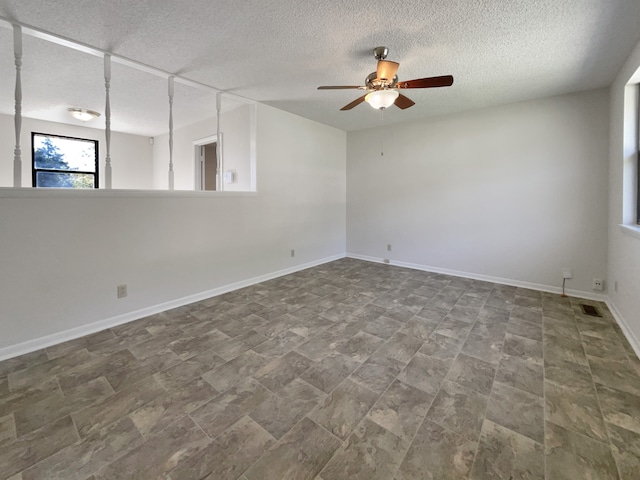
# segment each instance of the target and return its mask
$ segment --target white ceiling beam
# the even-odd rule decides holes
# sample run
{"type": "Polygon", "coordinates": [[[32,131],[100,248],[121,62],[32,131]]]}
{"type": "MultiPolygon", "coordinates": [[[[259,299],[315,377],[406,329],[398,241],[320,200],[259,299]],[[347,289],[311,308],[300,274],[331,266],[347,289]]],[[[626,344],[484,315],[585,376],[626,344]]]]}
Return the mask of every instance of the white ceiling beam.
{"type": "Polygon", "coordinates": [[[117,54],[59,35],[16,21],[0,16],[0,27],[12,30],[14,25],[22,27],[22,34],[37,38],[84,53],[102,58],[106,55],[110,55],[113,63],[119,64],[153,75],[166,79],[173,77],[175,82],[197,89],[209,92],[222,93],[234,99],[244,103],[254,103],[254,101],[225,91],[206,84],[183,77],[174,73],[169,72],[117,54]]]}

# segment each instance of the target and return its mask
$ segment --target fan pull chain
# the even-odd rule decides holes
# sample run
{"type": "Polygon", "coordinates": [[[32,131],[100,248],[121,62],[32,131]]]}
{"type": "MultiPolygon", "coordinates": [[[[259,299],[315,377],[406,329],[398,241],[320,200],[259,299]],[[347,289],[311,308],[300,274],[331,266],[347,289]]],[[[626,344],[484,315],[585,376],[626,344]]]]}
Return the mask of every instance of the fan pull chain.
{"type": "Polygon", "coordinates": [[[384,108],[381,108],[381,127],[382,131],[381,138],[381,156],[385,155],[384,154],[384,108]]]}

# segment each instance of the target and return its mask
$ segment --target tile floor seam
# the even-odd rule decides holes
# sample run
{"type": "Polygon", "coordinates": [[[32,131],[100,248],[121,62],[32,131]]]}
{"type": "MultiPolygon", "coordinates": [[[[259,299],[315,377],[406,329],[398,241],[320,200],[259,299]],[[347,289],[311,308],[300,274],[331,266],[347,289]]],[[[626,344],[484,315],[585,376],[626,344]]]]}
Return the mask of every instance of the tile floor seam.
{"type": "MultiPolygon", "coordinates": [[[[428,421],[437,425],[438,425],[444,429],[449,431],[457,435],[457,434],[448,428],[441,425],[428,419],[428,415],[441,389],[444,382],[463,347],[470,334],[473,326],[466,335],[464,342],[461,343],[460,348],[453,359],[448,371],[436,392],[435,392],[424,417],[410,441],[409,446],[400,460],[399,460],[397,469],[393,476],[395,479],[395,475],[402,465],[415,440],[415,439],[423,425],[428,421]]],[[[395,381],[397,380],[403,383],[405,383],[401,380],[397,378],[403,370],[398,374],[394,380],[395,381]]],[[[429,336],[429,337],[437,330],[438,326],[437,325],[429,336]]],[[[439,325],[443,322],[446,317],[446,314],[438,324],[439,325]]],[[[412,359],[418,354],[419,349],[417,350],[412,359]]],[[[474,326],[477,322],[477,317],[474,324],[474,326]]],[[[483,305],[483,307],[486,302],[486,298],[483,305]]],[[[422,344],[426,343],[427,339],[422,344]]],[[[474,461],[475,459],[475,452],[474,454],[474,461]]],[[[472,462],[471,466],[474,464],[472,462]]]]}
{"type": "MultiPolygon", "coordinates": [[[[619,479],[621,478],[618,465],[613,454],[613,449],[609,434],[609,430],[605,421],[598,395],[593,374],[586,350],[582,332],[578,326],[578,319],[573,310],[572,311],[572,315],[573,323],[578,333],[581,348],[587,362],[586,368],[588,368],[591,382],[598,403],[598,407],[607,433],[607,443],[616,467],[616,472],[619,479]]],[[[545,410],[544,426],[545,438],[545,453],[544,457],[545,461],[545,480],[552,480],[546,478],[547,474],[546,465],[547,465],[546,444],[546,423],[548,422],[559,427],[578,435],[588,437],[582,433],[575,431],[572,429],[558,425],[554,422],[546,419],[547,404],[546,401],[546,381],[544,386],[545,404],[544,406],[545,410]]],[[[605,443],[596,439],[591,439],[604,445],[605,443]]],[[[546,380],[546,376],[544,373],[542,377],[546,380]]],[[[543,349],[543,362],[544,360],[544,347],[543,349]]],[[[543,333],[544,331],[544,324],[543,326],[543,333]]]]}
{"type": "MultiPolygon", "coordinates": [[[[256,458],[256,460],[245,468],[236,478],[238,479],[242,478],[247,471],[248,471],[264,457],[265,457],[270,450],[280,443],[281,439],[276,439],[273,435],[263,428],[261,424],[255,420],[247,413],[237,421],[234,424],[236,423],[246,416],[253,422],[260,427],[260,429],[267,433],[272,440],[273,438],[273,443],[270,448],[263,450],[260,456],[256,458]]],[[[303,416],[289,431],[293,430],[305,417],[303,416]]],[[[212,472],[208,472],[208,473],[201,477],[200,476],[200,480],[207,478],[212,472]]],[[[219,434],[216,438],[226,432],[226,430],[219,434]]],[[[210,439],[209,446],[214,440],[216,439],[210,439]]],[[[194,419],[194,423],[199,426],[195,421],[194,419]]]]}
{"type": "Polygon", "coordinates": [[[546,365],[545,361],[546,357],[545,354],[546,350],[544,342],[545,336],[544,313],[544,309],[543,307],[542,322],[541,326],[542,334],[542,356],[543,374],[542,378],[543,386],[543,434],[543,470],[544,480],[548,480],[547,469],[547,456],[546,452],[547,446],[547,439],[546,416],[547,407],[546,396],[546,365]]]}
{"type": "MultiPolygon", "coordinates": [[[[359,428],[359,426],[363,423],[365,419],[367,419],[369,414],[375,405],[384,395],[391,387],[394,383],[394,382],[398,381],[404,384],[401,379],[398,378],[404,370],[411,360],[398,372],[398,373],[391,381],[388,386],[384,389],[372,404],[371,406],[362,418],[350,433],[344,441],[337,437],[341,442],[341,446],[350,438],[354,431],[359,428]]],[[[398,466],[392,477],[395,477],[395,474],[400,467],[414,440],[420,427],[419,426],[414,435],[413,435],[411,440],[408,444],[408,447],[404,454],[398,463],[398,466]]],[[[383,344],[386,343],[386,339],[376,350],[364,361],[360,363],[361,366],[372,356],[381,349],[383,344]]],[[[385,427],[374,421],[376,420],[368,419],[391,434],[396,435],[391,432],[385,427]]],[[[336,450],[327,463],[325,464],[320,472],[321,473],[324,468],[328,465],[335,455],[338,450],[337,448],[336,450]]],[[[429,409],[427,409],[427,413],[433,403],[435,399],[435,395],[434,395],[429,405],[429,409]]],[[[418,348],[411,358],[412,360],[417,354],[419,350],[418,348]]],[[[425,417],[421,423],[421,426],[426,420],[426,413],[425,417]]],[[[363,385],[361,387],[369,388],[363,385]]],[[[426,343],[426,339],[422,344],[426,343]]],[[[396,330],[399,331],[401,327],[396,330]]],[[[350,375],[345,378],[349,378],[351,374],[350,375]]],[[[358,369],[356,368],[354,372],[358,369]]],[[[316,410],[314,408],[312,411],[316,410]]],[[[333,389],[337,388],[337,386],[333,389]]]]}
{"type": "MultiPolygon", "coordinates": [[[[535,397],[541,400],[545,400],[543,399],[545,398],[527,391],[523,390],[520,388],[499,381],[496,383],[499,383],[504,385],[511,389],[515,390],[520,393],[524,393],[527,396],[535,397]]],[[[493,388],[492,386],[492,390],[493,392],[493,388]]],[[[507,428],[509,427],[504,427],[507,428]]]]}
{"type": "Polygon", "coordinates": [[[297,422],[294,425],[287,433],[277,441],[278,443],[290,432],[299,424],[305,419],[312,421],[316,425],[327,432],[333,437],[339,441],[341,446],[349,438],[347,437],[344,441],[334,433],[324,426],[309,417],[310,414],[315,411],[316,407],[321,404],[321,402],[305,415],[297,422]]]}
{"type": "MultiPolygon", "coordinates": [[[[491,394],[493,391],[499,369],[500,363],[502,356],[502,349],[501,347],[500,355],[500,359],[497,364],[495,370],[494,375],[489,394],[487,396],[487,401],[480,431],[478,436],[477,443],[472,462],[471,463],[471,470],[476,461],[477,456],[480,449],[481,442],[482,436],[482,432],[484,429],[484,425],[487,420],[486,415],[488,409],[491,401],[491,394]]],[[[504,345],[504,335],[503,337],[503,347],[504,345]]],[[[469,475],[470,479],[471,472],[470,470],[469,475]]],[[[506,337],[506,329],[504,334],[506,337]]]]}
{"type": "MultiPolygon", "coordinates": [[[[74,443],[64,448],[60,451],[77,446],[81,445],[85,440],[78,434],[78,440],[74,443]]],[[[30,466],[22,471],[21,474],[28,470],[37,466],[49,459],[49,457],[47,457],[30,466]]],[[[136,447],[132,447],[130,450],[126,450],[121,452],[112,458],[116,460],[127,454],[129,451],[134,449],[136,447]]],[[[136,431],[140,436],[144,443],[146,440],[143,434],[139,430],[133,421],[132,422],[134,427],[136,431]]],[[[72,416],[71,418],[72,423],[77,432],[78,432],[75,421],[72,416]]],[[[128,415],[120,418],[112,423],[116,423],[120,421],[124,418],[129,417],[128,415]]],[[[93,475],[95,475],[105,467],[98,469],[93,472],[93,475]]],[[[93,477],[89,477],[87,480],[91,479],[93,477]]],[[[107,427],[111,425],[110,423],[107,427]]]]}
{"type": "MultiPolygon", "coordinates": [[[[71,419],[75,429],[80,439],[79,431],[76,426],[72,416],[72,414],[77,412],[69,412],[65,415],[62,415],[46,422],[45,424],[41,425],[36,430],[40,428],[44,427],[61,419],[68,415],[71,419]]],[[[65,394],[61,387],[58,376],[58,374],[52,376],[54,380],[55,380],[59,390],[63,397],[63,398],[67,398],[65,394]]],[[[13,410],[11,413],[14,419],[14,423],[16,427],[16,438],[19,438],[31,432],[26,432],[19,436],[17,434],[17,429],[16,416],[15,414],[17,410],[13,410]]],[[[42,400],[43,402],[46,398],[42,400]]]]}
{"type": "MultiPolygon", "coordinates": [[[[210,443],[217,437],[211,437],[202,427],[191,415],[193,412],[185,414],[191,419],[191,420],[205,435],[205,436],[209,439],[210,443]]],[[[135,427],[135,423],[134,421],[134,425],[135,427]]]]}
{"type": "MultiPolygon", "coordinates": [[[[408,447],[401,459],[399,460],[397,469],[393,476],[395,479],[395,475],[402,465],[416,438],[420,430],[423,426],[425,422],[429,421],[427,418],[429,410],[430,410],[435,400],[436,396],[434,395],[429,405],[427,412],[417,428],[411,439],[408,443],[408,447]]],[[[446,428],[447,427],[441,427],[446,428]]],[[[400,381],[402,380],[397,380],[400,381]]]]}
{"type": "MultiPolygon", "coordinates": [[[[75,442],[41,459],[37,462],[20,471],[15,475],[20,475],[20,480],[23,472],[47,460],[54,455],[63,450],[71,447],[75,445],[80,442],[80,443],[84,441],[80,435],[73,418],[69,413],[69,416],[75,432],[77,438],[75,442]]],[[[64,416],[58,419],[59,420],[65,417],[64,416]]],[[[42,428],[45,426],[41,427],[42,428]]],[[[8,477],[11,478],[13,477],[8,477]]]]}
{"type": "MultiPolygon", "coordinates": [[[[427,419],[428,413],[437,395],[434,395],[429,404],[429,408],[427,409],[424,417],[420,424],[413,435],[411,439],[408,443],[408,446],[402,457],[398,460],[398,466],[393,474],[391,478],[395,478],[396,473],[400,468],[404,461],[420,429],[424,423],[427,419]]],[[[389,389],[394,382],[398,381],[405,384],[402,380],[398,378],[399,374],[405,369],[402,369],[391,382],[390,384],[374,403],[367,413],[362,419],[366,418],[375,404],[389,389]]],[[[379,425],[375,420],[369,419],[381,427],[388,431],[385,426],[379,425]]],[[[414,355],[414,358],[417,353],[417,351],[414,355]]]]}
{"type": "MultiPolygon", "coordinates": [[[[279,397],[280,397],[280,394],[262,383],[260,379],[256,378],[252,375],[250,375],[250,378],[252,378],[268,391],[279,397]]],[[[316,365],[312,365],[298,375],[292,380],[282,387],[283,388],[284,388],[297,379],[304,381],[304,380],[299,378],[304,374],[304,373],[314,367],[316,365]]],[[[284,354],[282,357],[278,357],[278,359],[284,357],[284,354]]],[[[320,362],[314,362],[314,364],[315,364],[320,362]]],[[[309,359],[310,360],[313,362],[313,360],[309,359]]],[[[307,383],[309,382],[304,382],[307,383]]],[[[316,388],[318,387],[313,387],[316,388]]]]}
{"type": "Polygon", "coordinates": [[[585,356],[587,359],[587,367],[589,370],[591,381],[592,386],[594,390],[595,397],[597,402],[600,414],[603,420],[604,427],[607,435],[608,445],[617,470],[618,478],[621,479],[623,478],[621,474],[619,463],[614,453],[614,446],[611,437],[610,428],[604,414],[598,392],[590,361],[585,348],[584,343],[581,332],[579,330],[579,334],[581,339],[581,345],[583,349],[585,356]]]}
{"type": "MultiPolygon", "coordinates": [[[[236,480],[242,479],[246,473],[264,457],[269,453],[269,451],[279,443],[279,440],[275,440],[272,446],[268,449],[263,450],[261,455],[243,471],[236,478],[236,480]]],[[[203,480],[207,478],[213,472],[209,472],[197,480],[203,480]]]]}
{"type": "MultiPolygon", "coordinates": [[[[369,414],[377,402],[380,400],[396,381],[403,383],[402,380],[398,379],[398,377],[403,370],[401,370],[393,379],[385,389],[378,395],[376,399],[372,404],[371,406],[364,415],[358,424],[353,430],[349,436],[356,430],[357,426],[359,426],[369,414]]],[[[384,427],[385,426],[379,425],[381,427],[388,431],[389,430],[384,427]]],[[[364,388],[368,388],[369,387],[363,386],[364,388]]],[[[376,423],[377,424],[378,423],[374,421],[374,423],[376,423]]],[[[389,433],[394,433],[389,431],[389,433]]],[[[376,394],[376,392],[372,393],[376,394]]],[[[376,353],[375,351],[374,354],[376,353]]]]}

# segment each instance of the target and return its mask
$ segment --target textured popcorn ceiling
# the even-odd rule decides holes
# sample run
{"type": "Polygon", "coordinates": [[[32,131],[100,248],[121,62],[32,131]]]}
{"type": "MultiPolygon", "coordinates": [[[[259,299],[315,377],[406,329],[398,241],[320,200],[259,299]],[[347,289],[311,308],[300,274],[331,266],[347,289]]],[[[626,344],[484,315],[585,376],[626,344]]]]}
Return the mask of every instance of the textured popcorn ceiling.
{"type": "MultiPolygon", "coordinates": [[[[389,60],[400,61],[400,80],[447,74],[455,75],[454,87],[407,91],[417,105],[403,112],[393,107],[384,113],[387,124],[494,105],[608,86],[635,44],[640,40],[640,0],[511,0],[335,1],[193,0],[171,1],[145,0],[77,1],[1,0],[0,15],[119,54],[144,63],[347,131],[379,125],[381,114],[364,104],[346,113],[338,109],[358,96],[360,91],[316,91],[318,85],[363,84],[365,76],[376,69],[371,49],[380,44],[390,48],[389,60]]],[[[68,106],[80,106],[103,111],[103,87],[101,59],[25,37],[25,115],[52,119],[68,106]]],[[[114,128],[152,136],[166,130],[168,112],[165,80],[121,66],[113,70],[114,128]]],[[[215,96],[182,86],[176,92],[177,125],[190,123],[215,111],[215,96]]],[[[11,31],[0,27],[0,113],[13,113],[13,64],[11,31]]]]}

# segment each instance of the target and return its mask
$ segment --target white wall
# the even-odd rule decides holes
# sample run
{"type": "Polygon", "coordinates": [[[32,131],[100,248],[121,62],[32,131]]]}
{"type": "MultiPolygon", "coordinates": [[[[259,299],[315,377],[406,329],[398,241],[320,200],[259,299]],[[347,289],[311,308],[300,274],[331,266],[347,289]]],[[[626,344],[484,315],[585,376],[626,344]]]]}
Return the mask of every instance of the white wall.
{"type": "Polygon", "coordinates": [[[607,213],[608,91],[604,89],[498,107],[413,123],[348,133],[347,194],[347,252],[352,254],[435,268],[532,284],[545,288],[561,286],[561,267],[572,267],[574,278],[567,283],[568,289],[592,293],[591,278],[606,276],[607,213]],[[387,244],[392,244],[392,252],[386,252],[387,244]],[[384,157],[380,154],[384,136],[384,157]]]}
{"type": "Polygon", "coordinates": [[[343,254],[345,250],[345,194],[346,133],[263,105],[258,105],[257,142],[259,193],[222,196],[208,193],[150,192],[146,193],[57,191],[53,192],[0,190],[0,266],[0,356],[14,354],[21,348],[17,344],[97,322],[261,275],[343,254]],[[128,298],[116,300],[116,284],[128,284],[128,298]],[[291,248],[296,249],[296,258],[289,257],[291,248]]]}
{"type": "MultiPolygon", "coordinates": [[[[251,162],[250,153],[251,131],[251,110],[254,105],[243,105],[230,111],[221,114],[220,128],[222,139],[222,153],[224,171],[232,171],[236,175],[233,183],[223,184],[223,191],[251,191],[251,162]]],[[[215,135],[217,131],[216,116],[208,119],[174,131],[173,139],[174,143],[173,155],[174,173],[174,185],[176,190],[194,190],[195,182],[195,174],[194,141],[215,135]]],[[[159,189],[168,189],[169,149],[169,138],[168,134],[156,136],[153,149],[154,175],[154,188],[159,189]]]]}
{"type": "MultiPolygon", "coordinates": [[[[627,60],[611,87],[609,181],[608,275],[610,286],[617,282],[617,291],[613,288],[609,289],[610,302],[627,329],[627,335],[640,354],[640,264],[640,235],[636,237],[624,232],[619,223],[633,223],[635,211],[635,187],[636,175],[635,166],[637,146],[637,87],[625,87],[640,65],[640,42],[627,60]]],[[[639,82],[640,78],[636,78],[632,81],[639,82]]]]}
{"type": "MultiPolygon", "coordinates": [[[[112,176],[112,189],[151,189],[153,184],[152,163],[152,148],[147,137],[116,132],[112,132],[111,141],[112,176]]],[[[99,141],[99,163],[100,167],[99,176],[100,188],[104,188],[104,170],[106,151],[105,135],[103,130],[27,118],[23,118],[21,133],[22,169],[22,186],[27,187],[32,187],[31,133],[36,132],[90,139],[99,141]]],[[[0,187],[13,187],[13,161],[15,141],[14,117],[0,114],[0,187]]]]}

